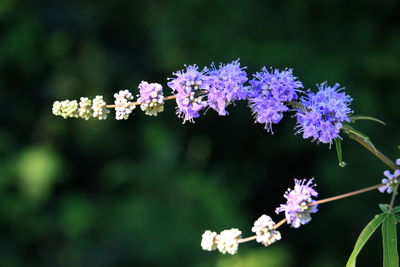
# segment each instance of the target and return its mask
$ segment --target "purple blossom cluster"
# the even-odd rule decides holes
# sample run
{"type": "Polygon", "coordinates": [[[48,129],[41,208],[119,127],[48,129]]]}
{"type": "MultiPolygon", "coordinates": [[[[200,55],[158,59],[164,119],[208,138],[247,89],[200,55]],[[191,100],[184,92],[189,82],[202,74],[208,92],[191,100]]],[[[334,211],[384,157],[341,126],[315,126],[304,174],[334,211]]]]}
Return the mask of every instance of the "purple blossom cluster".
{"type": "Polygon", "coordinates": [[[175,77],[168,82],[168,86],[172,89],[176,97],[177,107],[177,113],[179,117],[183,118],[184,122],[189,121],[194,123],[193,119],[199,117],[199,111],[207,107],[217,111],[219,115],[224,116],[228,114],[226,107],[238,100],[243,100],[247,98],[248,94],[248,88],[243,85],[247,80],[247,74],[244,67],[240,67],[239,59],[227,64],[220,64],[217,69],[213,63],[210,68],[207,68],[199,71],[197,65],[192,65],[186,66],[186,69],[174,73],[175,77]]]}
{"type": "MultiPolygon", "coordinates": [[[[390,194],[393,192],[394,187],[395,187],[399,184],[400,170],[399,168],[392,173],[388,170],[384,171],[384,176],[387,178],[383,178],[381,182],[383,185],[378,188],[378,190],[382,193],[386,192],[385,191],[390,194]]],[[[397,165],[400,167],[400,158],[399,157],[396,161],[396,165],[397,165]]]]}
{"type": "Polygon", "coordinates": [[[287,200],[286,204],[282,204],[276,209],[276,213],[284,212],[288,224],[291,224],[292,227],[297,228],[311,221],[310,213],[316,213],[318,210],[316,205],[309,205],[315,201],[311,198],[318,196],[317,192],[313,187],[317,186],[313,182],[313,178],[306,182],[306,179],[300,180],[295,179],[295,185],[294,189],[289,189],[285,192],[284,196],[287,200]]]}
{"type": "Polygon", "coordinates": [[[204,93],[203,93],[207,79],[205,73],[205,69],[199,71],[197,65],[190,65],[186,66],[186,70],[176,71],[178,72],[172,73],[177,77],[174,79],[169,79],[168,86],[172,89],[175,96],[176,96],[177,110],[177,115],[183,119],[184,123],[187,121],[194,122],[193,119],[199,117],[199,111],[207,106],[207,101],[204,100],[204,93]]]}
{"type": "Polygon", "coordinates": [[[249,93],[248,88],[243,85],[248,80],[246,71],[244,71],[245,67],[241,67],[238,59],[228,64],[221,64],[217,69],[213,63],[210,68],[207,72],[207,90],[208,106],[218,112],[219,115],[224,116],[228,114],[226,110],[227,106],[237,100],[245,100],[249,93]]]}
{"type": "Polygon", "coordinates": [[[339,137],[339,133],[342,127],[342,122],[350,122],[349,116],[352,112],[349,106],[352,100],[350,96],[343,92],[339,84],[336,84],[332,87],[328,86],[326,82],[318,85],[319,92],[315,93],[309,91],[306,96],[301,98],[301,103],[304,107],[296,113],[298,132],[303,132],[303,139],[311,138],[315,141],[319,142],[332,144],[333,140],[339,137]]]}
{"type": "Polygon", "coordinates": [[[251,87],[252,89],[248,99],[250,107],[257,123],[265,124],[265,129],[270,132],[272,132],[272,124],[276,124],[280,122],[283,117],[283,112],[290,110],[285,103],[285,102],[299,99],[297,94],[304,85],[294,77],[292,69],[287,69],[280,71],[277,69],[268,69],[264,67],[261,71],[253,75],[254,79],[250,80],[251,87]]]}

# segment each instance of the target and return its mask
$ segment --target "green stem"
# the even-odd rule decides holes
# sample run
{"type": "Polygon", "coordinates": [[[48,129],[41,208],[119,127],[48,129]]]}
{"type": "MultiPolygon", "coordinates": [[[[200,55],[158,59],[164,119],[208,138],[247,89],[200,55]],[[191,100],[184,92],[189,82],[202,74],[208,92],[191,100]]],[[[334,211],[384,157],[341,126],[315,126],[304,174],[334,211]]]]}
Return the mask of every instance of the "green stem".
{"type": "Polygon", "coordinates": [[[381,152],[369,143],[367,142],[361,137],[353,134],[349,134],[349,137],[354,140],[360,144],[368,150],[379,159],[389,167],[393,170],[397,170],[399,167],[392,161],[381,152]]]}
{"type": "Polygon", "coordinates": [[[391,200],[389,205],[389,209],[392,210],[394,205],[395,199],[398,193],[397,190],[398,192],[398,185],[396,185],[393,189],[391,200]]]}

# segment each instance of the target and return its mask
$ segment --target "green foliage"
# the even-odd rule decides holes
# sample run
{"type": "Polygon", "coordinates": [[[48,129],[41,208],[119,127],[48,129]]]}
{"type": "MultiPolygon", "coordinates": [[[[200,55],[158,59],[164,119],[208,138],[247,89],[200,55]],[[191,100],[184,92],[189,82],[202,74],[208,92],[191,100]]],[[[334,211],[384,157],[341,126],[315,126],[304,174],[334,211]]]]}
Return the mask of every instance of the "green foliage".
{"type": "Polygon", "coordinates": [[[399,267],[399,262],[397,246],[397,228],[396,224],[397,224],[394,214],[388,213],[384,219],[382,225],[382,230],[383,252],[383,267],[399,267]]]}
{"type": "Polygon", "coordinates": [[[367,242],[371,236],[382,223],[386,217],[388,215],[385,213],[381,213],[383,214],[376,215],[367,225],[363,230],[359,236],[357,240],[353,250],[346,264],[346,267],[355,267],[356,265],[356,259],[361,250],[367,242]]]}
{"type": "Polygon", "coordinates": [[[345,167],[346,165],[347,164],[343,161],[342,154],[342,147],[340,138],[336,138],[335,141],[335,145],[337,153],[338,160],[340,168],[341,167],[345,167]]]}

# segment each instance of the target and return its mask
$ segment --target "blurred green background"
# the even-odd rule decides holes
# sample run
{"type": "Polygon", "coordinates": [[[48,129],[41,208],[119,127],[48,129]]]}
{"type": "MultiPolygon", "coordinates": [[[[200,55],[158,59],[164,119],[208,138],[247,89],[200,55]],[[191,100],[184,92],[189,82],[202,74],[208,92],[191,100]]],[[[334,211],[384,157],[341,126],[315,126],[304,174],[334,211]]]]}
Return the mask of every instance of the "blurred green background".
{"type": "MultiPolygon", "coordinates": [[[[308,89],[323,81],[342,83],[352,97],[356,113],[378,117],[388,123],[386,127],[369,122],[359,122],[354,126],[370,135],[375,144],[391,158],[399,157],[400,131],[400,44],[399,1],[391,0],[332,1],[328,0],[294,1],[208,1],[204,0],[142,1],[70,1],[0,0],[0,266],[234,266],[344,266],[359,233],[378,210],[378,203],[388,201],[389,196],[373,192],[321,206],[311,223],[297,230],[283,226],[281,241],[268,248],[252,243],[241,244],[238,256],[230,256],[202,251],[200,247],[201,234],[208,228],[217,231],[238,226],[247,237],[254,221],[264,212],[279,221],[273,210],[284,200],[281,194],[293,184],[293,178],[315,177],[321,199],[378,183],[386,167],[355,142],[344,138],[343,147],[347,168],[338,167],[335,149],[311,143],[294,134],[294,121],[288,117],[269,134],[259,125],[255,125],[246,104],[241,102],[224,118],[211,111],[197,120],[194,125],[181,123],[174,113],[174,103],[167,103],[165,112],[153,119],[138,111],[129,121],[64,120],[51,114],[52,101],[102,94],[111,103],[113,93],[128,88],[137,94],[137,86],[141,80],[166,84],[166,78],[185,64],[207,65],[211,62],[226,62],[239,58],[251,74],[264,66],[291,67],[308,89]]],[[[381,239],[378,232],[359,257],[359,266],[381,266],[381,239]]]]}

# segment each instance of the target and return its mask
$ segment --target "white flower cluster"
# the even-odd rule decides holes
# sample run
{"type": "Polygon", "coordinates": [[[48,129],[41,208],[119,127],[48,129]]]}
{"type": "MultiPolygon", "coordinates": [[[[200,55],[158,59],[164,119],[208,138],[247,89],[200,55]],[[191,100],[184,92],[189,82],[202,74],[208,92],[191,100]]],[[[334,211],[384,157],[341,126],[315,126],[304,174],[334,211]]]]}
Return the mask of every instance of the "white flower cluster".
{"type": "Polygon", "coordinates": [[[202,236],[201,246],[203,250],[211,251],[217,249],[223,254],[229,253],[229,254],[233,255],[237,253],[239,243],[238,242],[241,237],[241,232],[238,228],[233,228],[229,230],[225,230],[218,234],[209,230],[205,231],[202,236]]]}
{"type": "Polygon", "coordinates": [[[93,116],[94,118],[98,118],[100,120],[105,120],[110,112],[106,107],[106,103],[103,98],[103,96],[99,96],[98,94],[93,100],[92,108],[93,112],[93,116]]]}
{"type": "Polygon", "coordinates": [[[75,100],[69,101],[71,100],[58,101],[54,101],[52,109],[53,114],[57,116],[61,116],[66,119],[67,118],[82,118],[86,120],[90,119],[92,117],[102,120],[106,119],[107,115],[109,111],[106,107],[106,102],[104,101],[102,96],[97,96],[92,101],[86,97],[81,97],[79,103],[75,100]]]}
{"type": "Polygon", "coordinates": [[[52,111],[54,115],[61,116],[65,119],[69,117],[78,118],[79,116],[78,107],[78,102],[75,100],[69,101],[71,100],[66,100],[62,101],[55,101],[53,104],[53,106],[52,111]]]}
{"type": "Polygon", "coordinates": [[[256,233],[256,241],[263,244],[263,245],[267,246],[275,242],[276,241],[281,239],[281,235],[279,231],[274,230],[275,224],[273,221],[270,217],[266,215],[262,215],[259,219],[254,222],[254,226],[252,228],[252,232],[256,233]]]}
{"type": "Polygon", "coordinates": [[[136,106],[132,104],[133,96],[128,90],[120,90],[119,92],[114,94],[115,99],[114,104],[118,107],[115,107],[116,115],[116,119],[119,120],[127,120],[132,112],[136,107],[136,106]]]}
{"type": "Polygon", "coordinates": [[[79,108],[78,113],[79,111],[79,117],[85,119],[85,120],[89,120],[92,116],[92,112],[91,105],[92,107],[92,102],[89,98],[85,97],[81,97],[80,100],[79,104],[79,108]]]}
{"type": "Polygon", "coordinates": [[[141,110],[145,112],[146,115],[153,116],[157,116],[157,114],[164,111],[164,98],[162,85],[155,83],[149,83],[143,80],[139,85],[140,94],[138,96],[140,97],[136,100],[140,103],[141,110]]]}

